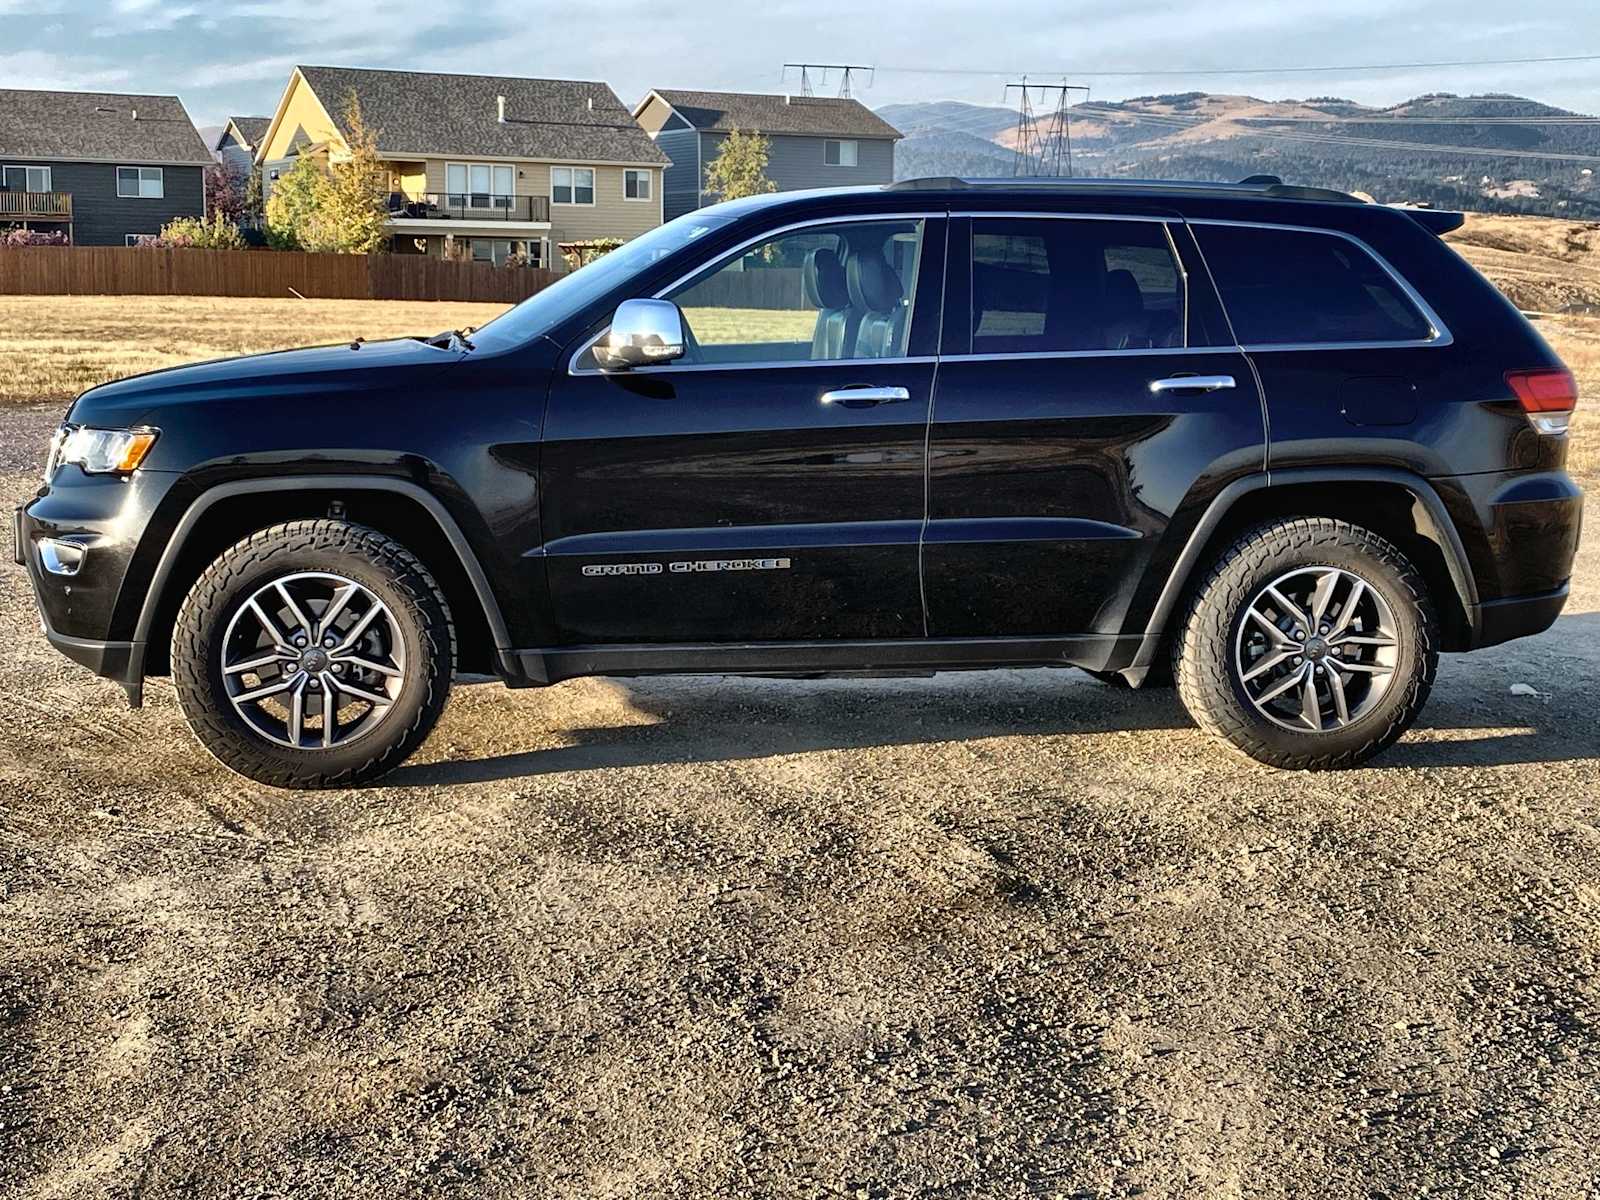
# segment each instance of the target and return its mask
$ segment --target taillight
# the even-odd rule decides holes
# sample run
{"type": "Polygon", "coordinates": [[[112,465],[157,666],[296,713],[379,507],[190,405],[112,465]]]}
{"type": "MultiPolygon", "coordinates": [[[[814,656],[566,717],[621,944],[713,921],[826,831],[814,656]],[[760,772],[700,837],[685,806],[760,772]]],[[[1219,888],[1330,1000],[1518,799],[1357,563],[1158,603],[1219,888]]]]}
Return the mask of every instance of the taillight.
{"type": "Polygon", "coordinates": [[[1506,372],[1506,381],[1513,390],[1530,421],[1540,433],[1553,435],[1567,432],[1578,398],[1578,391],[1575,379],[1571,372],[1563,368],[1543,368],[1506,372]]]}

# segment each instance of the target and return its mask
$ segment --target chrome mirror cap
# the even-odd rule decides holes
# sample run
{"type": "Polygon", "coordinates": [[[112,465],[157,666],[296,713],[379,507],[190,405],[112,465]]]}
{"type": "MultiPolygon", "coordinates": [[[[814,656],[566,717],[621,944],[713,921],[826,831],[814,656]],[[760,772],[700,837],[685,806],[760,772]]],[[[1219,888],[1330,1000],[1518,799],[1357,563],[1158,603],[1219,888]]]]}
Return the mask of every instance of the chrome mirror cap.
{"type": "Polygon", "coordinates": [[[673,361],[684,356],[686,340],[682,313],[674,302],[656,299],[629,299],[618,305],[609,331],[593,348],[595,360],[602,371],[623,371],[642,366],[673,361]]]}

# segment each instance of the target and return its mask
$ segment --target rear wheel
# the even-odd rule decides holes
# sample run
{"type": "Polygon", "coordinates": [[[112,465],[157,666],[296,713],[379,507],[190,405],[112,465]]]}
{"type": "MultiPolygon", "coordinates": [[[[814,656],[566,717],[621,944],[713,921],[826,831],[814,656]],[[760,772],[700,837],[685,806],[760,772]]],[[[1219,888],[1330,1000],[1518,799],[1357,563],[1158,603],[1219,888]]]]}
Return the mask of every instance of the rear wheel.
{"type": "Polygon", "coordinates": [[[447,700],[454,653],[453,628],[445,599],[424,566],[398,543],[371,529],[333,520],[291,522],[261,531],[225,551],[198,580],[182,605],[174,631],[173,668],[181,709],[199,740],[226,766],[258,782],[293,788],[345,787],[375,778],[401,763],[428,734],[447,700]]]}
{"type": "Polygon", "coordinates": [[[1437,668],[1437,622],[1421,575],[1397,547],[1369,530],[1323,517],[1269,523],[1247,534],[1221,557],[1196,593],[1173,652],[1180,697],[1199,724],[1257,761],[1289,769],[1326,769],[1356,765],[1394,743],[1411,724],[1428,696],[1437,668]]]}

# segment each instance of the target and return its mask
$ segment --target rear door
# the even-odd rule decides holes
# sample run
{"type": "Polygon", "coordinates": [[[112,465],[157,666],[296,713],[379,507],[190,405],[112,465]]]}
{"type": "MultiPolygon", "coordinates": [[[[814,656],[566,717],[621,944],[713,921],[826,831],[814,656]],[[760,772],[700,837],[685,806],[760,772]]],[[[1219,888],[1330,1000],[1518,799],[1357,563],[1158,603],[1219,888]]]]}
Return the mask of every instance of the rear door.
{"type": "Polygon", "coordinates": [[[554,615],[563,641],[570,644],[712,642],[922,638],[924,631],[917,551],[925,503],[925,439],[936,360],[945,224],[941,213],[812,222],[774,232],[720,258],[661,293],[681,306],[692,343],[683,361],[603,375],[583,353],[552,384],[542,456],[545,556],[554,615]]]}
{"type": "Polygon", "coordinates": [[[1233,343],[1181,222],[1160,217],[972,214],[952,223],[946,330],[929,441],[929,517],[924,539],[924,574],[931,635],[939,638],[1118,634],[1174,519],[1189,520],[1231,478],[1264,466],[1264,415],[1251,367],[1233,343]]]}

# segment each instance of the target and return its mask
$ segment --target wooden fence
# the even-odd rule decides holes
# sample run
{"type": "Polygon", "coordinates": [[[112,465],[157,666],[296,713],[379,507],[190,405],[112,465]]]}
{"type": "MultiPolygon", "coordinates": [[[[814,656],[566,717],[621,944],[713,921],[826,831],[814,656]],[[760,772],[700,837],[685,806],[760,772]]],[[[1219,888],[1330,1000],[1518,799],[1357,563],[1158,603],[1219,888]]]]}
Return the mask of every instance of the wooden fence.
{"type": "Polygon", "coordinates": [[[0,295],[184,295],[250,297],[289,297],[297,293],[307,299],[374,299],[515,303],[549,285],[557,276],[543,269],[503,267],[409,255],[365,256],[255,250],[245,251],[103,247],[31,247],[0,250],[0,295]]]}

